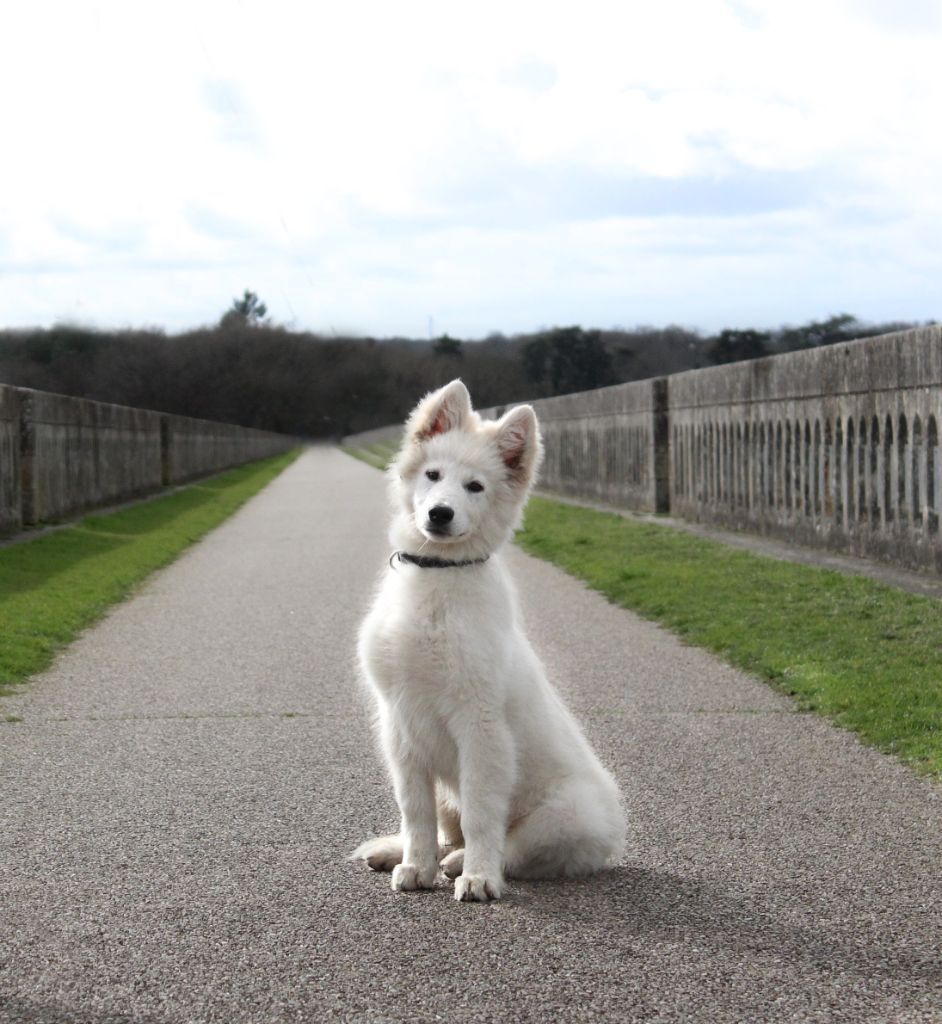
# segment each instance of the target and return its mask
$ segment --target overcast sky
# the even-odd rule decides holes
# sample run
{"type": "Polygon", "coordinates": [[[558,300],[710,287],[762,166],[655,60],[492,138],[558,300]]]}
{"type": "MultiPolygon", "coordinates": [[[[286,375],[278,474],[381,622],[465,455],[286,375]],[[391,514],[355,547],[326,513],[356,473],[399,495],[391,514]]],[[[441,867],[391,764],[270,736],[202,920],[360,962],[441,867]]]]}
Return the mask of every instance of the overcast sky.
{"type": "Polygon", "coordinates": [[[245,287],[257,291],[277,322],[320,331],[474,337],[561,325],[775,326],[848,311],[866,320],[942,318],[942,5],[936,0],[546,0],[261,2],[31,2],[5,5],[0,83],[3,135],[0,175],[0,327],[60,322],[181,328],[214,322],[245,287]]]}

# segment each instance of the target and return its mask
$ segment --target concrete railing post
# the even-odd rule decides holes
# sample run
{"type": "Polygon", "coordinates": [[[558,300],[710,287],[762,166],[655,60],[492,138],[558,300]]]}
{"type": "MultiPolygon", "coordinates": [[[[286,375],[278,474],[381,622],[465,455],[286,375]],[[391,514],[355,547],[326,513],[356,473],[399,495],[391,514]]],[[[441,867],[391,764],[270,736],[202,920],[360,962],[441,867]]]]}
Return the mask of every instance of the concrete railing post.
{"type": "Polygon", "coordinates": [[[668,378],[657,378],[652,381],[653,399],[654,491],[654,501],[655,511],[659,513],[669,513],[671,508],[670,483],[670,431],[668,378]]]}
{"type": "Polygon", "coordinates": [[[22,486],[20,465],[21,435],[20,407],[22,398],[16,389],[0,385],[0,534],[19,530],[22,525],[22,486]]]}
{"type": "Polygon", "coordinates": [[[40,523],[62,521],[87,510],[154,493],[166,487],[286,450],[298,444],[297,438],[257,430],[15,387],[0,385],[0,534],[9,534],[40,523]]]}
{"type": "Polygon", "coordinates": [[[22,526],[34,525],[36,521],[36,469],[35,465],[36,437],[34,417],[34,399],[31,391],[23,389],[18,390],[19,400],[20,485],[21,521],[22,526]]]}
{"type": "Polygon", "coordinates": [[[168,486],[171,481],[171,428],[168,416],[164,415],[160,417],[160,449],[161,481],[163,486],[168,486]]]}

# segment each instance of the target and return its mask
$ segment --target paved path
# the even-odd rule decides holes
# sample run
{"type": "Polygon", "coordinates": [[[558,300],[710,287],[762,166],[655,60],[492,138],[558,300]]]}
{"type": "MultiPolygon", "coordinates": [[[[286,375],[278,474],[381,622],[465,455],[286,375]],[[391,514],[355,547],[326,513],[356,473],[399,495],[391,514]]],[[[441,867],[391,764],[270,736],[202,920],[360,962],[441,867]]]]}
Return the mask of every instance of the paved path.
{"type": "Polygon", "coordinates": [[[0,726],[0,1020],[39,1022],[403,1022],[736,1021],[942,1022],[942,786],[925,781],[812,716],[800,715],[764,686],[607,603],[548,565],[512,553],[533,640],[624,789],[631,825],[626,865],[592,880],[565,883],[514,883],[506,900],[486,907],[456,904],[445,885],[429,894],[392,894],[387,880],[343,859],[358,841],[395,823],[394,805],[370,737],[367,706],[355,683],[352,637],[386,552],[383,483],[377,472],[331,449],[311,450],[231,520],[150,582],[0,710],[23,721],[0,726]]]}

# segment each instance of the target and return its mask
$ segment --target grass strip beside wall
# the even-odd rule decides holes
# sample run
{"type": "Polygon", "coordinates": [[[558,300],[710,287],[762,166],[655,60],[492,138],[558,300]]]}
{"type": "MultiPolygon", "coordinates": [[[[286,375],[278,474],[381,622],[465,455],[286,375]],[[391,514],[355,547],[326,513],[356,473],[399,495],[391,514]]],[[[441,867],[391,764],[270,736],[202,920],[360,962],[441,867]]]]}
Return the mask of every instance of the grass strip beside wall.
{"type": "Polygon", "coordinates": [[[0,694],[49,665],[57,651],[94,622],[152,572],[174,560],[183,550],[222,522],[289,465],[300,452],[295,451],[240,467],[165,495],[109,514],[88,516],[72,526],[0,548],[0,694]]]}
{"type": "Polygon", "coordinates": [[[860,577],[755,555],[658,525],[633,521],[620,516],[535,498],[528,505],[525,527],[517,541],[527,552],[553,562],[611,600],[669,628],[690,643],[707,648],[794,698],[802,710],[816,711],[860,735],[865,742],[897,755],[921,771],[942,777],[942,604],[860,577]]]}
{"type": "Polygon", "coordinates": [[[378,469],[385,470],[395,458],[400,446],[399,440],[388,442],[378,442],[365,446],[344,446],[343,450],[348,454],[378,469]]]}

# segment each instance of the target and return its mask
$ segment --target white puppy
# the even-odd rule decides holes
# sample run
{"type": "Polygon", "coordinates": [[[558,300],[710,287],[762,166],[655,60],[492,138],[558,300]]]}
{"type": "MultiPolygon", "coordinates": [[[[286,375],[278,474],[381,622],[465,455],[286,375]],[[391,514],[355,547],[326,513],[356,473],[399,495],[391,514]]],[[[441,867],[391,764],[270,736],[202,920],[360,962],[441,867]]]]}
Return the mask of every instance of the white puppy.
{"type": "Polygon", "coordinates": [[[536,417],[530,406],[515,407],[498,421],[483,421],[472,410],[466,387],[458,379],[423,400],[408,419],[402,450],[388,473],[395,507],[390,536],[395,553],[360,633],[359,654],[362,670],[376,694],[381,739],[401,813],[401,833],[364,842],[352,855],[376,870],[392,870],[393,890],[432,888],[440,868],[455,881],[455,899],[484,901],[501,897],[505,874],[519,879],[593,873],[621,855],[625,829],[618,790],[550,683],[520,627],[514,591],[499,551],[518,525],[543,452],[536,417]]]}

